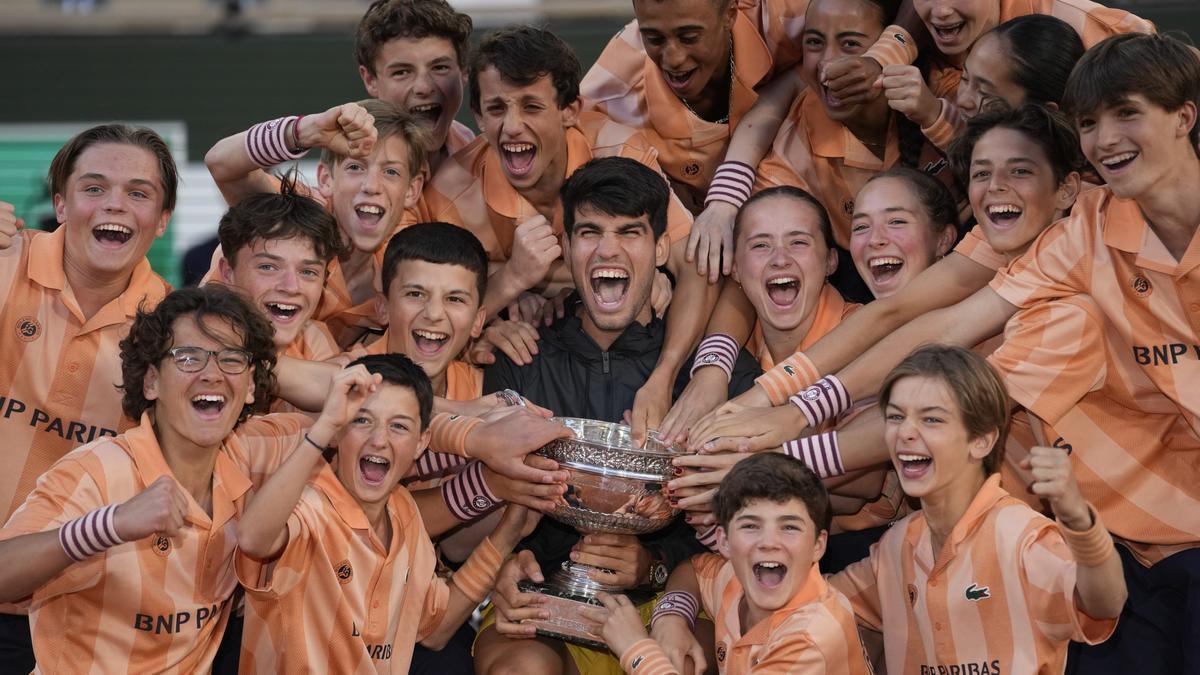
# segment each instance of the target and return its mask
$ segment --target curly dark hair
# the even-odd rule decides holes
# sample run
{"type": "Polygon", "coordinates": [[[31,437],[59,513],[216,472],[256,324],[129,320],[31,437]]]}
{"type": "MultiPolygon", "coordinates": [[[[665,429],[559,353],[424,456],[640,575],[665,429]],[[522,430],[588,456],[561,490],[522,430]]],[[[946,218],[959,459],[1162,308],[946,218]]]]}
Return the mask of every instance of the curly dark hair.
{"type": "Polygon", "coordinates": [[[297,176],[293,173],[282,176],[279,192],[255,193],[247,196],[229,208],[219,221],[218,236],[222,253],[231,265],[235,265],[238,252],[260,239],[265,241],[288,239],[299,237],[310,242],[318,258],[326,263],[346,250],[340,231],[332,214],[312,198],[297,191],[297,176]]]}
{"type": "Polygon", "coordinates": [[[358,24],[355,39],[355,50],[358,63],[372,75],[376,75],[375,64],[379,52],[386,43],[396,38],[410,38],[419,39],[429,37],[445,38],[454,46],[459,67],[465,69],[473,25],[471,17],[455,10],[444,0],[375,0],[368,9],[358,24]]]}
{"type": "Polygon", "coordinates": [[[751,501],[765,500],[776,503],[785,503],[794,498],[801,501],[819,532],[831,528],[832,511],[828,494],[821,481],[812,470],[801,461],[780,453],[764,452],[755,454],[736,463],[721,482],[713,499],[712,508],[719,524],[727,529],[734,516],[751,501]]]}
{"type": "Polygon", "coordinates": [[[237,347],[250,353],[256,395],[254,403],[243,408],[238,419],[239,424],[252,414],[267,411],[275,384],[274,369],[276,361],[273,326],[249,301],[235,291],[217,283],[199,287],[179,289],[169,294],[151,310],[139,309],[128,334],[120,343],[123,383],[117,387],[123,391],[122,407],[126,416],[136,421],[155,404],[144,397],[143,382],[149,368],[162,363],[172,345],[176,320],[185,316],[192,316],[201,330],[211,337],[218,338],[206,331],[205,319],[227,320],[242,341],[237,347]]]}

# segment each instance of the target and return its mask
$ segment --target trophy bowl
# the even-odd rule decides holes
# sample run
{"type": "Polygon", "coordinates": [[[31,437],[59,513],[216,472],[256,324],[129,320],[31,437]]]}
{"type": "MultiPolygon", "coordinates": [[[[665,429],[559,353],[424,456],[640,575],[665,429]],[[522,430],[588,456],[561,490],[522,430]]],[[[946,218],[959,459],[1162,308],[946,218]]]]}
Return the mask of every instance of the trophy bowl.
{"type": "MultiPolygon", "coordinates": [[[[674,477],[673,458],[684,453],[679,446],[662,442],[656,432],[650,431],[644,447],[637,447],[631,437],[631,429],[625,425],[579,418],[554,418],[574,431],[575,437],[555,440],[538,450],[538,454],[554,460],[569,473],[567,491],[559,505],[547,515],[584,533],[643,534],[656,531],[670,524],[680,510],[671,506],[664,490],[666,482],[674,477]]],[[[603,639],[590,631],[588,622],[580,618],[578,610],[584,606],[597,604],[596,595],[599,591],[618,592],[623,590],[591,579],[589,571],[597,568],[568,561],[550,575],[548,583],[541,586],[522,581],[521,591],[544,593],[551,619],[531,621],[541,634],[604,649],[603,639]]]]}

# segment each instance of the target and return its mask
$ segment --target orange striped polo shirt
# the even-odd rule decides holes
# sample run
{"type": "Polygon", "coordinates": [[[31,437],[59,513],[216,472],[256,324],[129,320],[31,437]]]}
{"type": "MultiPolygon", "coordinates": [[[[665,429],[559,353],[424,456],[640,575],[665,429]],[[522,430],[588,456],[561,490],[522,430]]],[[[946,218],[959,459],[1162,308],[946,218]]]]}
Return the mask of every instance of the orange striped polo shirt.
{"type": "Polygon", "coordinates": [[[657,150],[659,163],[671,181],[686,188],[691,198],[684,201],[703,206],[704,198],[716,168],[724,158],[732,131],[759,97],[755,89],[801,60],[800,39],[809,0],[735,0],[736,13],[731,30],[733,74],[727,123],[708,122],[694,114],[668,87],[660,70],[646,54],[636,19],[611,39],[581,82],[580,89],[585,106],[605,113],[618,122],[640,130],[657,150]]]}
{"type": "MultiPolygon", "coordinates": [[[[239,553],[236,568],[247,598],[240,670],[246,672],[407,673],[413,647],[436,628],[444,616],[449,596],[449,584],[436,575],[436,554],[411,495],[403,487],[392,491],[386,506],[392,534],[390,545],[385,547],[375,534],[363,510],[326,465],[306,487],[288,522],[289,540],[279,559],[265,564],[239,553]]],[[[492,575],[501,564],[500,554],[491,548],[492,575]]],[[[489,579],[480,579],[475,586],[490,587],[489,579]]],[[[486,539],[483,548],[492,546],[486,539]]]]}
{"type": "Polygon", "coordinates": [[[1200,234],[1195,234],[1180,261],[1176,261],[1144,220],[1135,202],[1115,197],[1106,187],[1081,194],[1070,216],[1042,234],[1025,254],[992,279],[991,288],[1007,301],[1025,310],[1081,294],[1091,297],[1093,321],[1052,327],[1026,339],[1026,350],[1061,354],[1059,359],[1044,358],[1042,372],[1011,379],[1011,394],[1065,437],[1076,450],[1072,455],[1081,486],[1115,535],[1131,543],[1153,546],[1140,551],[1145,561],[1156,561],[1166,551],[1193,547],[1200,543],[1200,386],[1200,303],[1200,234]],[[1101,373],[1080,373],[1076,367],[1088,348],[1102,345],[1105,366],[1101,373]],[[1080,399],[1078,388],[1061,385],[1075,377],[1090,387],[1103,376],[1104,397],[1080,399]]]}
{"type": "MultiPolygon", "coordinates": [[[[843,594],[827,584],[814,562],[803,586],[785,605],[747,630],[743,630],[741,615],[744,591],[734,572],[732,564],[717,554],[705,553],[691,558],[699,586],[703,608],[714,620],[717,665],[721,673],[775,675],[808,675],[818,673],[830,675],[868,675],[871,671],[865,660],[850,604],[843,594]]],[[[674,672],[660,647],[650,639],[634,645],[622,658],[622,668],[637,675],[664,675],[674,672]],[[630,668],[639,657],[646,664],[638,668],[630,668]]]]}
{"type": "Polygon", "coordinates": [[[871,550],[871,555],[829,578],[829,583],[847,595],[860,624],[883,633],[888,673],[956,672],[1023,673],[1062,673],[1069,639],[1095,644],[1106,639],[1116,627],[1116,619],[1098,620],[1083,613],[1075,604],[1076,565],[1058,525],[1009,495],[1000,486],[1000,475],[990,476],[935,556],[929,527],[921,510],[896,523],[871,550]]]}
{"type": "Polygon", "coordinates": [[[166,282],[153,272],[148,261],[142,260],[134,269],[127,290],[86,320],[66,279],[63,262],[65,226],[52,233],[24,229],[14,238],[11,247],[0,252],[0,289],[4,289],[0,317],[0,433],[4,440],[5,471],[0,472],[0,515],[6,520],[25,499],[38,479],[53,463],[74,448],[104,436],[114,436],[135,424],[123,415],[118,385],[122,382],[119,345],[139,306],[153,307],[170,289],[166,282]]]}
{"type": "MultiPolygon", "coordinates": [[[[315,319],[310,319],[295,340],[284,350],[282,355],[295,358],[314,361],[324,361],[339,354],[340,350],[329,330],[324,323],[315,319]]],[[[270,409],[271,413],[286,412],[300,412],[295,407],[280,398],[276,397],[272,402],[270,409]]]]}
{"type": "MultiPolygon", "coordinates": [[[[448,222],[468,229],[480,240],[492,261],[506,261],[511,254],[515,230],[517,225],[538,213],[507,181],[497,154],[482,135],[446,161],[434,177],[424,194],[428,219],[448,222]]],[[[641,132],[616,122],[595,110],[580,113],[578,125],[566,130],[566,176],[594,157],[619,156],[633,159],[661,173],[656,151],[641,132]]],[[[693,217],[673,193],[668,210],[667,232],[672,242],[687,238],[693,217]]],[[[562,213],[555,213],[554,225],[555,233],[563,233],[562,213]]]]}
{"type": "MultiPolygon", "coordinates": [[[[260,479],[274,471],[295,446],[310,420],[302,415],[274,415],[248,419],[226,439],[217,453],[213,476],[211,517],[189,495],[185,526],[172,537],[154,536],[117,546],[67,568],[35,592],[28,606],[38,671],[52,673],[205,671],[210,668],[229,615],[229,601],[236,584],[234,565],[236,521],[253,486],[250,477],[260,479]]],[[[163,475],[171,475],[146,414],[139,425],[118,438],[98,440],[67,455],[42,476],[33,492],[0,532],[0,539],[56,529],[70,520],[105,505],[127,501],[163,475]]]]}

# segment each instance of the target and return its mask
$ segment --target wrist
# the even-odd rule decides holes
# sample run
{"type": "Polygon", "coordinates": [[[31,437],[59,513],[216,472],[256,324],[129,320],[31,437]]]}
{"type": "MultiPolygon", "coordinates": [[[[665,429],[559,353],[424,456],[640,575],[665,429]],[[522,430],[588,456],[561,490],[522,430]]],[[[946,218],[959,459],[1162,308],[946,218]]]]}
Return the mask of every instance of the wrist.
{"type": "Polygon", "coordinates": [[[312,443],[322,448],[326,448],[330,445],[340,426],[330,422],[323,414],[309,429],[306,434],[308,440],[312,443]]]}
{"type": "Polygon", "coordinates": [[[301,115],[295,124],[293,140],[299,143],[302,152],[310,148],[321,146],[321,135],[316,123],[318,116],[314,115],[301,115]]]}
{"type": "Polygon", "coordinates": [[[944,103],[941,99],[933,97],[929,92],[925,92],[925,96],[921,97],[924,101],[918,108],[912,121],[921,128],[926,129],[932,127],[937,121],[941,114],[944,103]]]}
{"type": "Polygon", "coordinates": [[[118,505],[113,504],[92,511],[66,523],[59,529],[59,542],[65,554],[74,561],[78,562],[102,552],[112,547],[125,543],[126,539],[119,534],[116,519],[118,505]]]}
{"type": "Polygon", "coordinates": [[[1085,502],[1078,508],[1062,509],[1064,510],[1055,509],[1056,518],[1061,525],[1067,529],[1077,532],[1083,532],[1089,530],[1093,526],[1094,522],[1092,515],[1085,502]]]}

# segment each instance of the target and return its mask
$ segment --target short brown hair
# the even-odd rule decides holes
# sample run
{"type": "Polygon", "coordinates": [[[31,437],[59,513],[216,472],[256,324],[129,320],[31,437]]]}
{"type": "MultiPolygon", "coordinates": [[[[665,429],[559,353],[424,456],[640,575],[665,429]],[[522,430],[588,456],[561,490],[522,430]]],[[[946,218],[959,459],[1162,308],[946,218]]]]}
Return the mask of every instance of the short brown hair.
{"type": "Polygon", "coordinates": [[[887,375],[882,384],[879,395],[880,406],[886,410],[896,382],[909,377],[924,377],[939,380],[949,388],[959,408],[960,416],[971,440],[994,431],[999,433],[991,450],[982,462],[985,476],[998,471],[1002,460],[1011,407],[1005,387],[999,376],[986,360],[970,350],[958,346],[930,345],[918,349],[910,354],[887,375]]]}
{"type": "Polygon", "coordinates": [[[775,198],[785,198],[808,204],[816,213],[818,219],[819,229],[826,247],[830,249],[834,249],[834,241],[831,220],[825,207],[814,195],[798,187],[787,185],[779,185],[762,190],[756,193],[744,202],[735,215],[732,233],[735,243],[739,233],[744,215],[753,207],[760,202],[775,198]]]}
{"type": "Polygon", "coordinates": [[[736,463],[721,482],[713,499],[713,511],[719,524],[727,529],[734,516],[750,502],[760,500],[782,503],[797,498],[804,504],[809,516],[820,531],[830,529],[832,513],[828,494],[822,482],[811,469],[802,462],[786,455],[770,452],[763,452],[751,456],[736,463]]]}
{"type": "Polygon", "coordinates": [[[465,69],[473,26],[471,17],[455,10],[444,0],[375,0],[368,9],[358,24],[355,40],[355,50],[358,63],[372,75],[376,75],[375,62],[383,45],[394,39],[436,37],[444,38],[453,44],[459,67],[465,69]]]}
{"type": "Polygon", "coordinates": [[[250,353],[255,395],[253,404],[244,406],[238,419],[239,423],[253,413],[266,412],[271,399],[275,380],[273,371],[276,361],[273,326],[250,302],[237,292],[221,284],[208,284],[203,286],[174,290],[150,311],[139,308],[127,336],[119,342],[123,382],[119,387],[123,392],[122,407],[126,416],[135,421],[155,403],[145,398],[143,384],[145,376],[151,366],[161,366],[173,341],[175,320],[192,315],[201,331],[205,330],[204,320],[210,318],[227,320],[242,341],[240,348],[250,353]]]}
{"type": "Polygon", "coordinates": [[[179,179],[177,166],[165,141],[154,131],[149,128],[122,124],[105,124],[92,127],[77,134],[59,149],[52,161],[47,176],[51,196],[64,194],[68,180],[80,155],[91,146],[108,143],[125,144],[145,149],[151,153],[157,161],[163,193],[162,211],[173,211],[175,206],[179,179]]]}
{"type": "Polygon", "coordinates": [[[974,148],[985,134],[994,129],[1009,129],[1020,133],[1041,148],[1049,162],[1056,186],[1061,185],[1069,174],[1080,171],[1084,164],[1078,135],[1074,127],[1062,113],[1035,103],[1026,103],[1014,108],[996,102],[968,121],[965,129],[959,132],[948,148],[948,158],[958,180],[965,186],[970,182],[970,169],[974,148]]]}
{"type": "Polygon", "coordinates": [[[345,250],[340,231],[332,214],[312,198],[297,191],[295,175],[281,177],[279,193],[256,193],[247,196],[233,206],[221,217],[218,228],[218,236],[223,256],[232,265],[236,264],[236,257],[239,251],[256,240],[279,240],[299,237],[310,242],[317,256],[326,263],[345,250]]]}
{"type": "MultiPolygon", "coordinates": [[[[425,126],[408,113],[394,104],[378,99],[365,99],[357,102],[374,118],[374,123],[377,133],[377,144],[382,143],[388,138],[395,136],[402,137],[408,148],[409,172],[414,177],[421,172],[426,160],[426,148],[429,141],[429,132],[425,126]]],[[[323,149],[320,160],[329,169],[346,158],[327,149],[323,149]]]]}
{"type": "MultiPolygon", "coordinates": [[[[1200,59],[1192,48],[1169,35],[1129,33],[1110,37],[1100,42],[1084,53],[1069,77],[1063,97],[1063,107],[1077,122],[1080,117],[1092,114],[1102,106],[1114,106],[1131,95],[1140,94],[1154,104],[1168,111],[1177,111],[1190,101],[1200,109],[1200,59]]],[[[1200,124],[1194,123],[1188,136],[1194,151],[1200,140],[1200,124]]]]}
{"type": "Polygon", "coordinates": [[[581,68],[575,52],[565,41],[547,29],[523,25],[497,29],[485,35],[471,57],[468,78],[470,108],[477,114],[481,113],[481,92],[479,82],[480,74],[489,67],[495,67],[503,81],[520,86],[529,86],[543,77],[550,77],[556,93],[556,103],[559,109],[563,109],[575,102],[580,96],[579,87],[581,76],[581,68]]]}

